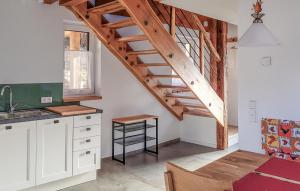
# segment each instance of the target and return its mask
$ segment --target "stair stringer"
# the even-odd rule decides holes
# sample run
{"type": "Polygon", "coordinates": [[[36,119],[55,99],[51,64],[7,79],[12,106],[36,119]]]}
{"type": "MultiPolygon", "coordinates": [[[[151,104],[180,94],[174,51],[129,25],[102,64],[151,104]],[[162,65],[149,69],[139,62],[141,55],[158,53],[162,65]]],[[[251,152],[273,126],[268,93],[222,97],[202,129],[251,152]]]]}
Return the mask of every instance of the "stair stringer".
{"type": "Polygon", "coordinates": [[[134,75],[150,92],[153,96],[157,98],[160,103],[179,120],[183,120],[183,108],[173,107],[177,99],[171,98],[166,98],[165,96],[166,92],[158,87],[159,83],[158,80],[145,77],[149,72],[146,68],[137,67],[137,64],[141,62],[136,55],[128,55],[127,52],[130,47],[127,42],[118,42],[116,36],[118,36],[115,30],[100,26],[102,22],[100,16],[95,14],[88,14],[87,8],[87,4],[86,2],[79,5],[68,7],[69,11],[70,10],[90,28],[95,34],[100,41],[113,53],[130,72],[134,74],[134,75]]]}
{"type": "Polygon", "coordinates": [[[152,9],[147,0],[118,0],[125,8],[135,22],[148,38],[154,48],[156,48],[166,62],[171,65],[174,71],[180,76],[183,81],[201,101],[207,108],[217,120],[221,125],[224,125],[224,102],[200,73],[196,67],[184,53],[177,44],[171,36],[165,29],[163,25],[158,17],[152,9]]]}

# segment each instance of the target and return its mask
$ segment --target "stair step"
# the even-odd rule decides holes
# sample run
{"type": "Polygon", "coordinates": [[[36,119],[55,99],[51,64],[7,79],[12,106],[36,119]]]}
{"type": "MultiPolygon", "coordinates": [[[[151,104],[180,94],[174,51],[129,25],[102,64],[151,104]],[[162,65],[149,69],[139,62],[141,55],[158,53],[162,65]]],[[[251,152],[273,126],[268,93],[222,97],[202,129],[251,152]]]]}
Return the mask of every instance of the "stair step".
{"type": "Polygon", "coordinates": [[[122,37],[117,40],[120,42],[130,42],[139,41],[143,41],[148,40],[147,36],[143,35],[136,35],[132,36],[122,37]]]}
{"type": "Polygon", "coordinates": [[[188,89],[188,87],[184,86],[169,85],[159,84],[161,85],[157,85],[158,88],[173,89],[188,89]]]}
{"type": "Polygon", "coordinates": [[[154,54],[158,54],[158,51],[154,49],[152,50],[145,50],[135,51],[131,51],[126,54],[130,55],[145,55],[154,54]]]}
{"type": "Polygon", "coordinates": [[[170,67],[170,65],[165,63],[150,63],[146,64],[139,64],[135,66],[144,67],[170,67]]]}
{"type": "Polygon", "coordinates": [[[184,96],[178,95],[170,94],[165,97],[173,98],[184,99],[189,99],[198,100],[198,98],[194,96],[184,96]]]}
{"type": "Polygon", "coordinates": [[[116,29],[126,27],[132,26],[136,25],[131,18],[127,18],[129,19],[125,19],[114,23],[107,23],[102,25],[103,27],[107,27],[112,29],[116,29]]]}
{"type": "Polygon", "coordinates": [[[207,110],[207,108],[203,105],[199,104],[185,103],[181,103],[183,102],[179,103],[178,103],[173,106],[183,106],[189,108],[197,108],[207,110]]]}
{"type": "Polygon", "coordinates": [[[180,76],[176,75],[147,75],[147,77],[156,78],[180,78],[180,76]]]}
{"type": "Polygon", "coordinates": [[[59,2],[61,6],[76,6],[83,3],[87,2],[89,0],[60,0],[59,2]]]}
{"type": "Polygon", "coordinates": [[[210,112],[201,110],[195,110],[197,109],[193,110],[185,111],[184,114],[191,115],[200,116],[209,117],[213,118],[212,114],[210,112]]]}
{"type": "Polygon", "coordinates": [[[126,9],[117,1],[114,1],[98,6],[88,9],[88,13],[93,13],[102,15],[103,14],[107,14],[116,12],[126,9]]]}

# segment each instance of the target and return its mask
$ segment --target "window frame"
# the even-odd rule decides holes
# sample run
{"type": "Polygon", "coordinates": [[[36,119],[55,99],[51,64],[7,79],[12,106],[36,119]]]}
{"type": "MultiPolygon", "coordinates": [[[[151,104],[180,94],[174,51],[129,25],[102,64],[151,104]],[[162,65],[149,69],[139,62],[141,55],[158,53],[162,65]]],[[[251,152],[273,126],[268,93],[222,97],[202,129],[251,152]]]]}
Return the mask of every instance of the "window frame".
{"type": "MultiPolygon", "coordinates": [[[[82,32],[86,32],[89,34],[88,37],[89,43],[88,48],[88,52],[92,53],[91,60],[90,70],[91,84],[91,89],[87,90],[74,89],[70,89],[66,90],[63,86],[63,93],[64,97],[75,96],[79,96],[94,95],[96,91],[95,84],[95,60],[96,62],[95,55],[96,45],[95,36],[84,24],[80,22],[68,21],[64,21],[63,40],[62,42],[63,46],[63,70],[65,70],[65,57],[64,38],[64,32],[67,31],[82,32]]],[[[64,71],[63,73],[63,80],[64,78],[64,71]]]]}

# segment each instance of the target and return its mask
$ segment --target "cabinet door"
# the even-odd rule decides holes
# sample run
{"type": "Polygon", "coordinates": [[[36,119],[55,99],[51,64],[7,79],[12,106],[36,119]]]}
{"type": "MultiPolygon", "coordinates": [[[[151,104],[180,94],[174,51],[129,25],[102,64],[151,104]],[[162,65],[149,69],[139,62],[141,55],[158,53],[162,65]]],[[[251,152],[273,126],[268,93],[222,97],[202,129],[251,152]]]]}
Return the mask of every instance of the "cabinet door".
{"type": "Polygon", "coordinates": [[[46,120],[42,120],[37,122],[37,156],[36,181],[38,185],[61,179],[72,176],[72,148],[73,126],[73,120],[72,116],[67,118],[62,118],[46,120]]]}
{"type": "Polygon", "coordinates": [[[0,170],[0,191],[13,191],[27,188],[35,185],[35,174],[36,152],[36,122],[25,122],[23,123],[18,123],[6,125],[0,125],[0,151],[1,155],[0,170]]]}
{"type": "Polygon", "coordinates": [[[89,149],[81,151],[74,152],[73,159],[73,170],[74,176],[80,174],[88,172],[95,170],[100,169],[100,148],[92,148],[94,149],[89,149]]]}

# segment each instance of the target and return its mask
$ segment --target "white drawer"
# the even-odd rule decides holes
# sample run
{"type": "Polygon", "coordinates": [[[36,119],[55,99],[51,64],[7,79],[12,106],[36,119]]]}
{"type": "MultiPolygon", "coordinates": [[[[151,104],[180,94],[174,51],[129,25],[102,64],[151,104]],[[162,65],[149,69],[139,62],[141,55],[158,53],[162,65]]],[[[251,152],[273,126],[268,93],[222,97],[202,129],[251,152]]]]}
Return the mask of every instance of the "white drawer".
{"type": "Polygon", "coordinates": [[[97,137],[91,137],[79,139],[74,140],[73,145],[73,149],[74,151],[78,151],[92,148],[100,147],[100,136],[95,136],[97,137]]]}
{"type": "Polygon", "coordinates": [[[74,128],[74,139],[83,138],[98,136],[100,136],[100,125],[91,125],[93,126],[78,127],[74,128]]]}
{"type": "MultiPolygon", "coordinates": [[[[69,121],[73,122],[73,121],[72,117],[64,117],[60,118],[48,119],[42,120],[38,120],[37,122],[37,126],[48,126],[50,125],[55,126],[60,126],[62,124],[70,122],[69,123],[71,122],[69,121]]],[[[72,123],[71,125],[73,125],[72,123]]]]}
{"type": "Polygon", "coordinates": [[[100,125],[101,123],[101,114],[88,114],[90,115],[86,115],[74,116],[74,127],[88,126],[91,125],[100,125]]]}
{"type": "Polygon", "coordinates": [[[74,152],[73,155],[73,176],[84,173],[100,169],[100,148],[92,148],[94,149],[89,149],[81,151],[74,152]]]}

